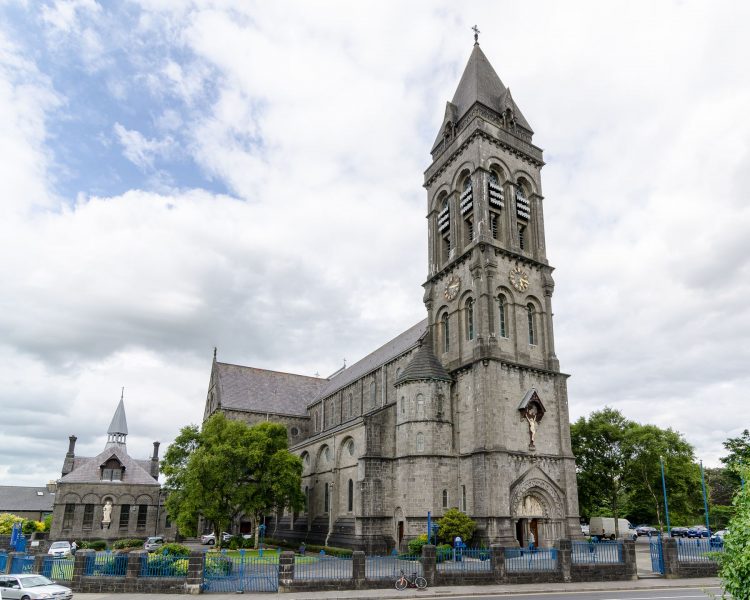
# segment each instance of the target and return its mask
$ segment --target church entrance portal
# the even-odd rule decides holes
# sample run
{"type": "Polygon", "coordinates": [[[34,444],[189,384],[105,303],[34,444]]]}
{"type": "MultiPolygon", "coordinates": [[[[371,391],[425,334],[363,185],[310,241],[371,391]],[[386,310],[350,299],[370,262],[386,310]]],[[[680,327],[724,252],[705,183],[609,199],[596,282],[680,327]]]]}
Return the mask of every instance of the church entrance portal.
{"type": "Polygon", "coordinates": [[[539,535],[539,519],[535,518],[531,519],[522,518],[516,522],[516,538],[520,547],[525,547],[529,545],[531,538],[529,534],[533,532],[534,546],[539,547],[541,543],[539,535]]]}

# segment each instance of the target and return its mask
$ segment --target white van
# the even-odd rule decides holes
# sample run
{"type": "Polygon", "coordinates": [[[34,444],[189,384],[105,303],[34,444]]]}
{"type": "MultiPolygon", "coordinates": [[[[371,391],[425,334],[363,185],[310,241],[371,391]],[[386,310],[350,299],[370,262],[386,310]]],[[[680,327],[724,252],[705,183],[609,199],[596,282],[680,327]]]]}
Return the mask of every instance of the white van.
{"type": "MultiPolygon", "coordinates": [[[[590,536],[602,539],[615,539],[615,519],[610,517],[591,517],[589,525],[590,536]]],[[[629,520],[621,518],[617,520],[617,524],[619,539],[637,540],[637,533],[632,529],[629,520]]]]}

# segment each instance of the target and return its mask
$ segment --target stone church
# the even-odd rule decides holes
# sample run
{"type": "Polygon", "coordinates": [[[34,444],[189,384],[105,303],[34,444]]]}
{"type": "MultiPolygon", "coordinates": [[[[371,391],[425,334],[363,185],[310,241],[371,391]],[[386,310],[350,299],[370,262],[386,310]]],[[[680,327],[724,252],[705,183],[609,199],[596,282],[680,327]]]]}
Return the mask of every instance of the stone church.
{"type": "Polygon", "coordinates": [[[479,524],[473,543],[527,544],[531,532],[539,546],[551,546],[557,539],[580,537],[575,465],[571,449],[566,378],[555,355],[551,300],[555,284],[546,252],[541,181],[542,150],[532,143],[533,129],[476,42],[431,150],[432,161],[424,174],[429,232],[427,278],[423,285],[427,317],[361,360],[325,379],[220,363],[214,355],[204,419],[217,411],[253,423],[269,419],[287,425],[291,450],[302,458],[306,510],[301,514],[285,515],[272,525],[275,537],[376,551],[387,551],[426,531],[428,510],[438,519],[447,508],[458,507],[479,524]]]}

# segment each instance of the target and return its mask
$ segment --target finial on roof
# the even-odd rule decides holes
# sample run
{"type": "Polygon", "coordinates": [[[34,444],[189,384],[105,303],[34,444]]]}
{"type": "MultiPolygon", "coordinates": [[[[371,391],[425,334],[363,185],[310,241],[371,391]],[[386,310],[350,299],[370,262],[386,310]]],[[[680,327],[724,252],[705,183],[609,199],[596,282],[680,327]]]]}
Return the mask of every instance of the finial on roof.
{"type": "Polygon", "coordinates": [[[108,441],[106,447],[119,446],[125,447],[125,442],[128,432],[124,406],[124,386],[121,393],[121,397],[109,427],[108,432],[108,441]]]}
{"type": "Polygon", "coordinates": [[[478,40],[478,38],[480,31],[477,26],[476,24],[471,28],[474,33],[474,35],[475,45],[479,45],[478,40]]]}
{"type": "Polygon", "coordinates": [[[215,345],[213,352],[213,360],[216,361],[217,355],[217,348],[215,345]]]}
{"type": "Polygon", "coordinates": [[[123,401],[124,399],[124,385],[121,389],[121,399],[119,400],[123,401]]]}
{"type": "Polygon", "coordinates": [[[343,367],[345,370],[346,366],[346,358],[344,358],[343,361],[343,367]]]}

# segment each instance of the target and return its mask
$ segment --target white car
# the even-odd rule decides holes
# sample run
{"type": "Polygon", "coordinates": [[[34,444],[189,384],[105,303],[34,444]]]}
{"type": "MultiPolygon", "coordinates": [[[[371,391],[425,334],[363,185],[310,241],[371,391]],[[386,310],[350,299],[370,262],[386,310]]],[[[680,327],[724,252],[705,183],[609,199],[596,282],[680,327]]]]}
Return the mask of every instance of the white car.
{"type": "Polygon", "coordinates": [[[44,576],[35,574],[14,574],[12,575],[0,575],[0,596],[4,599],[16,599],[43,600],[47,599],[62,600],[68,600],[73,598],[72,589],[56,584],[44,576]]]}
{"type": "Polygon", "coordinates": [[[71,556],[71,546],[70,542],[66,541],[57,541],[52,543],[49,549],[47,554],[56,558],[66,558],[71,556]]]}
{"type": "MultiPolygon", "coordinates": [[[[205,534],[201,536],[201,544],[206,545],[214,545],[216,542],[216,537],[214,532],[209,534],[205,534]]],[[[227,532],[222,532],[221,537],[222,535],[222,541],[226,543],[234,536],[227,532]]]]}

